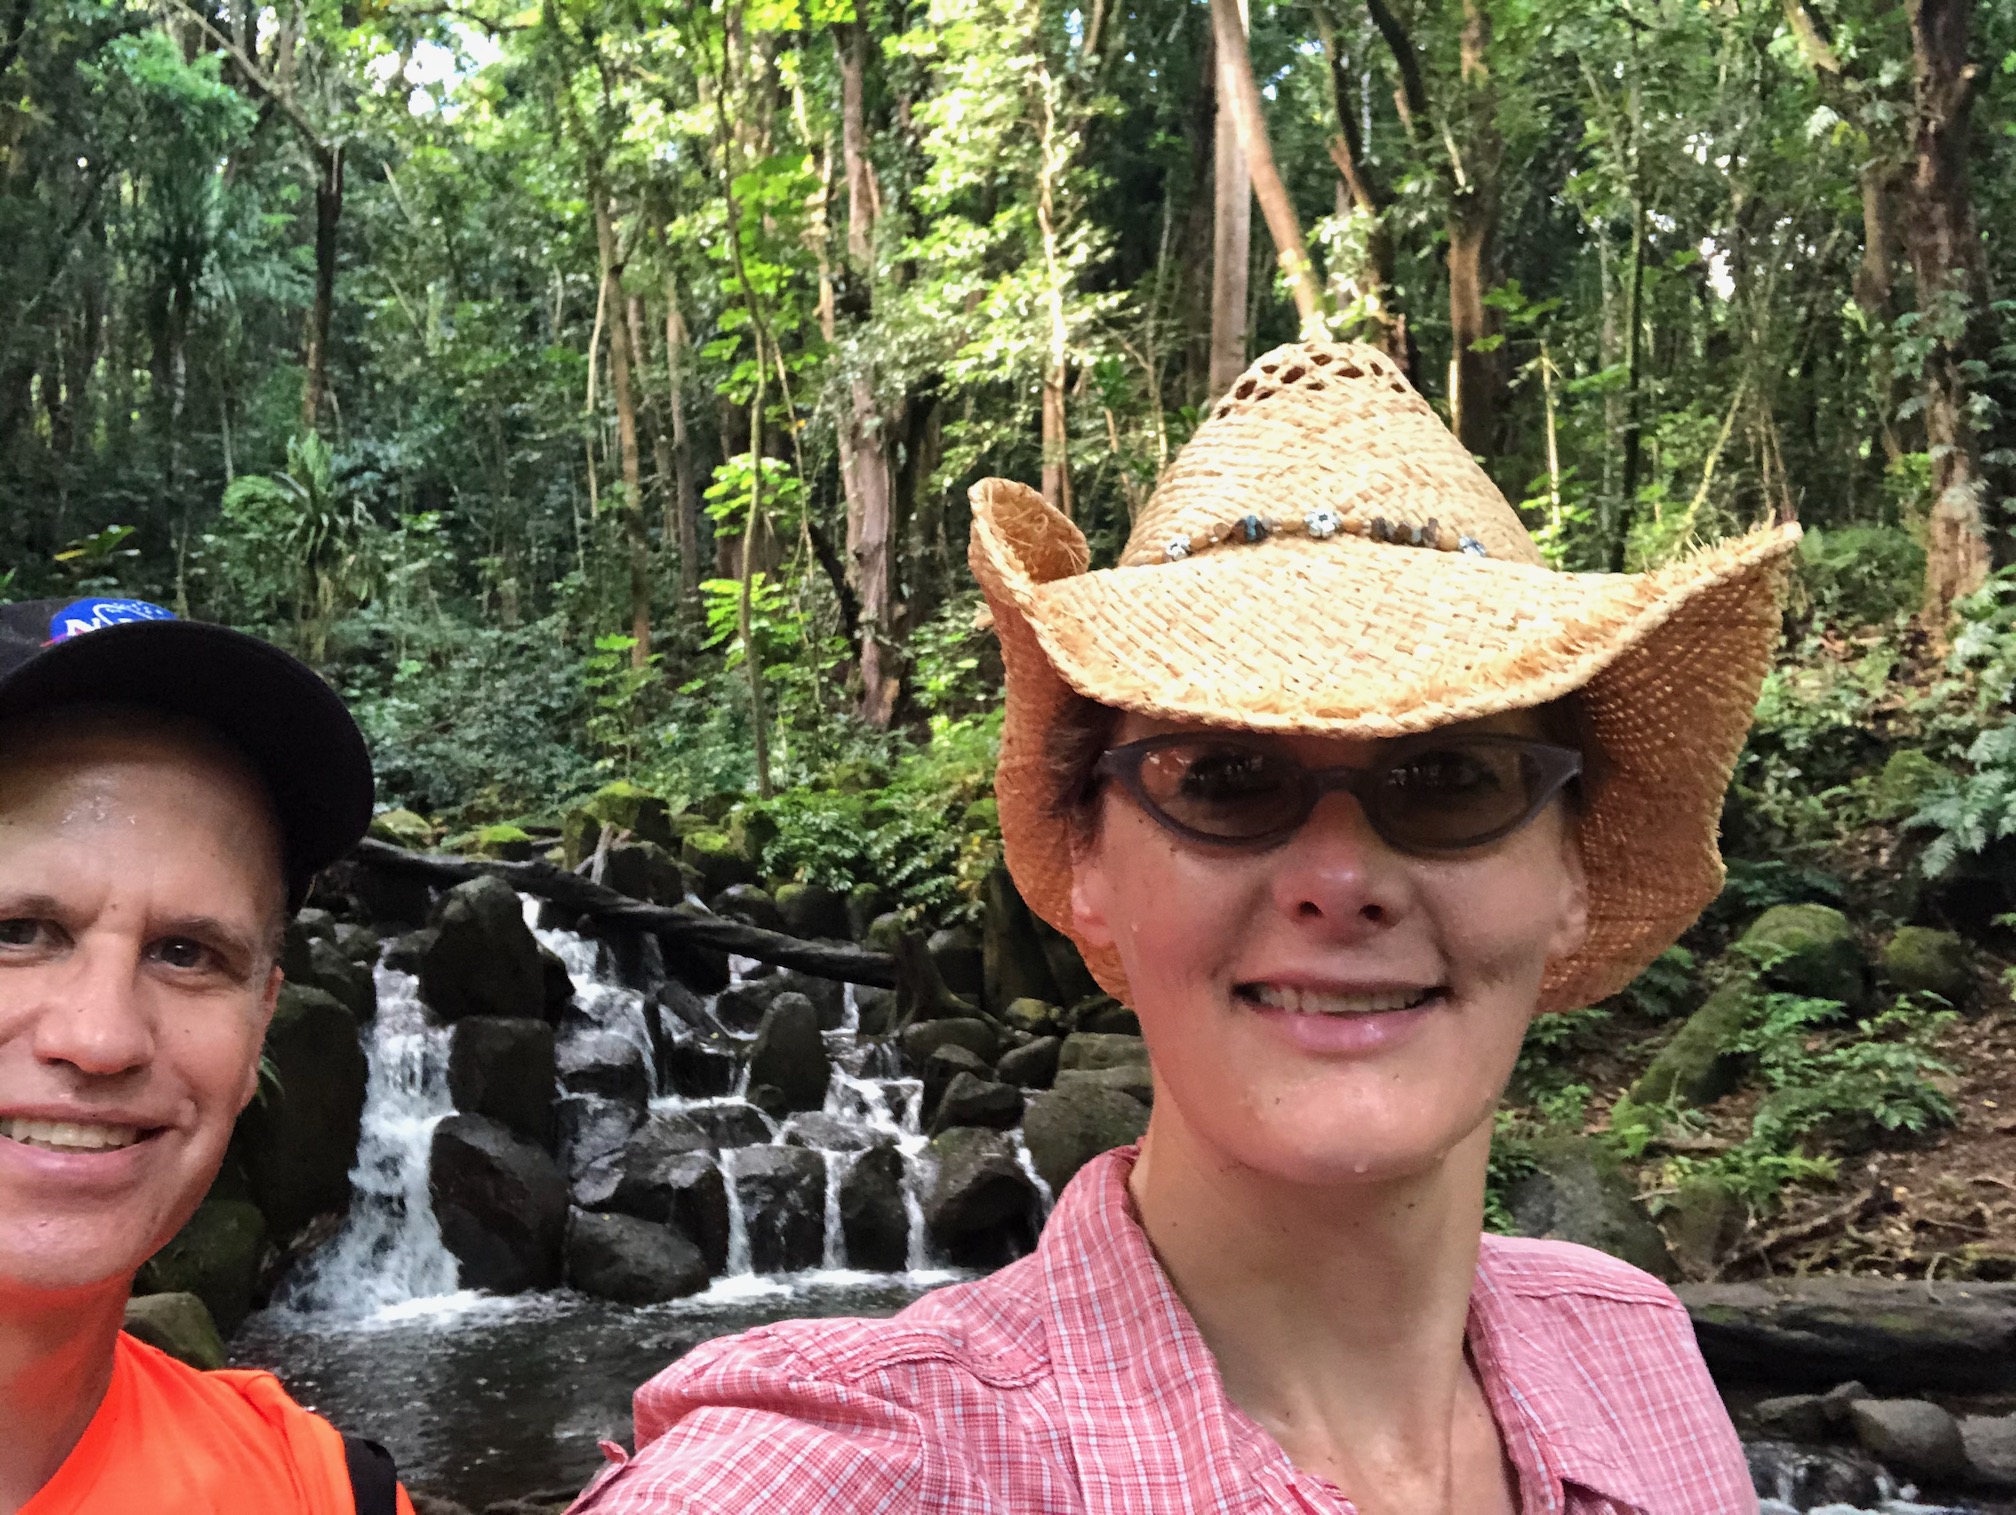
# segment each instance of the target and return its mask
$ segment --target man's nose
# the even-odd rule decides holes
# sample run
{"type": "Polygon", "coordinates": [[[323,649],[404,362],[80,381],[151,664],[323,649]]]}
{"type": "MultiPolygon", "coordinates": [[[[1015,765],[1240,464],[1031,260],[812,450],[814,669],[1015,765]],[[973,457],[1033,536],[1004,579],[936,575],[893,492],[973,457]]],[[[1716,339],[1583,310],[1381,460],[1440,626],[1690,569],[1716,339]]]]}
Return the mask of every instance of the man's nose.
{"type": "Polygon", "coordinates": [[[154,1053],[155,1031],[137,948],[124,942],[100,941],[75,951],[47,987],[36,1017],[32,1046],[39,1062],[66,1064],[86,1076],[115,1077],[145,1065],[154,1053]]]}

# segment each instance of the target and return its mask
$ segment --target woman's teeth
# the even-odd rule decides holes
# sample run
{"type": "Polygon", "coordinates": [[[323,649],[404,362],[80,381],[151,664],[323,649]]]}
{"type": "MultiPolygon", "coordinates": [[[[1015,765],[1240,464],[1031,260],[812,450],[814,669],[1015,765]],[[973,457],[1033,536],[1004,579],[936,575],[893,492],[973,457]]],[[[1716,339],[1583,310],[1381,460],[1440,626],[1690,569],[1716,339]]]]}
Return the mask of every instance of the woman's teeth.
{"type": "Polygon", "coordinates": [[[117,1150],[134,1144],[140,1138],[141,1130],[132,1126],[6,1118],[0,1120],[0,1136],[28,1145],[58,1152],[79,1152],[117,1150]]]}
{"type": "Polygon", "coordinates": [[[1307,990],[1275,985],[1257,984],[1244,986],[1240,989],[1242,996],[1263,1007],[1301,1014],[1358,1015],[1406,1010],[1418,1007],[1439,992],[1432,988],[1424,988],[1363,993],[1342,993],[1307,990]]]}

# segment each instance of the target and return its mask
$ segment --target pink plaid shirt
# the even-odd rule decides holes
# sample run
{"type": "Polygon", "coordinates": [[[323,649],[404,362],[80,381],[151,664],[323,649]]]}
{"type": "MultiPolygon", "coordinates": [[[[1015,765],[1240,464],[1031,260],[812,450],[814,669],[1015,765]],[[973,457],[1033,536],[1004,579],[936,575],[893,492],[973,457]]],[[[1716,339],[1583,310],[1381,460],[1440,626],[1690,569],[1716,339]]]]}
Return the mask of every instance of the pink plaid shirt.
{"type": "MultiPolygon", "coordinates": [[[[936,1291],[889,1320],[787,1321],[702,1345],[635,1394],[637,1455],[606,1468],[573,1509],[581,1515],[756,1515],[808,1511],[919,1515],[1226,1515],[1232,1512],[1355,1515],[1348,1496],[1295,1467],[1272,1438],[1226,1397],[1214,1360],[1135,1222],[1126,1187],[1133,1149],[1098,1157],[1064,1191],[1033,1254],[981,1280],[936,1291]]],[[[1731,1515],[1758,1509],[1741,1447],[1697,1350],[1687,1315],[1667,1287],[1622,1263],[1576,1245],[1485,1237],[1469,1315],[1468,1344],[1518,1482],[1524,1515],[1731,1515]]]]}

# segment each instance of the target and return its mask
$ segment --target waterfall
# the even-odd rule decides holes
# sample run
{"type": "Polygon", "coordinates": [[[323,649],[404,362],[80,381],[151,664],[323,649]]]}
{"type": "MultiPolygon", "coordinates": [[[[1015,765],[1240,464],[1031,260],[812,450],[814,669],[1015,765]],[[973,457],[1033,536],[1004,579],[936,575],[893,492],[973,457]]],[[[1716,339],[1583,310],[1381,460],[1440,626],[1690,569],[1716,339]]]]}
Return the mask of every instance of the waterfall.
{"type": "MultiPolygon", "coordinates": [[[[653,1094],[661,1092],[659,1069],[649,1019],[651,1012],[644,994],[616,982],[605,966],[606,951],[601,944],[568,930],[538,928],[540,902],[533,896],[522,896],[526,921],[540,945],[558,955],[573,983],[575,1005],[580,1016],[598,1028],[629,1040],[641,1053],[653,1094]]],[[[649,950],[655,954],[656,944],[651,941],[649,950]]],[[[655,968],[659,960],[653,955],[651,962],[655,968]]]]}
{"type": "Polygon", "coordinates": [[[747,1219],[741,1199],[734,1161],[736,1149],[724,1148],[718,1153],[717,1161],[725,1186],[728,1223],[728,1243],[725,1276],[732,1277],[750,1275],[753,1271],[747,1219]]]}
{"type": "Polygon", "coordinates": [[[357,1160],[350,1176],[354,1197],[342,1231],[306,1264],[281,1301],[293,1310],[362,1318],[410,1301],[454,1294],[458,1281],[457,1263],[442,1244],[429,1193],[429,1157],[434,1126],[452,1110],[447,1089],[448,1032],[429,1022],[414,976],[380,966],[375,971],[378,1011],[367,1037],[368,1079],[357,1160]]]}

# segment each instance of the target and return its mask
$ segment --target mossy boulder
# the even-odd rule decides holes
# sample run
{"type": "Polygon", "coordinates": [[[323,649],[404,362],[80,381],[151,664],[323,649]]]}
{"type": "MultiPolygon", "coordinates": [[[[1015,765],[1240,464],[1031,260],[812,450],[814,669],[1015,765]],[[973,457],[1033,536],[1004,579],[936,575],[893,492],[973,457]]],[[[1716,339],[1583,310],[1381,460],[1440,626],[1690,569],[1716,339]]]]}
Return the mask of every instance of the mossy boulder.
{"type": "Polygon", "coordinates": [[[226,1359],[222,1340],[209,1309],[200,1297],[190,1292],[155,1293],[129,1299],[125,1308],[124,1329],[130,1335],[203,1372],[225,1367],[226,1359]]]}
{"type": "Polygon", "coordinates": [[[850,935],[846,901],[835,891],[820,885],[802,882],[786,882],[775,891],[774,902],[784,929],[793,935],[803,938],[848,939],[850,935]]]}
{"type": "Polygon", "coordinates": [[[617,781],[603,787],[587,798],[578,808],[600,825],[605,823],[632,834],[636,839],[671,848],[676,840],[668,805],[663,798],[627,781],[617,781]]]}
{"type": "Polygon", "coordinates": [[[1708,1104],[1734,1090],[1741,1081],[1743,1060],[1726,1049],[1748,1022],[1755,980],[1745,971],[1726,980],[1685,1022],[1624,1096],[1638,1106],[1659,1106],[1674,1100],[1696,1105],[1708,1104]]]}
{"type": "Polygon", "coordinates": [[[1916,811],[1930,794],[1953,776],[1949,769],[1919,749],[1905,748],[1892,753],[1873,783],[1870,795],[1871,811],[1875,819],[1891,822],[1904,820],[1916,811]]]}
{"type": "Polygon", "coordinates": [[[725,825],[725,832],[736,852],[756,866],[760,863],[766,851],[778,838],[779,822],[766,810],[750,806],[742,806],[730,813],[725,825]]]}
{"type": "Polygon", "coordinates": [[[865,941],[874,922],[890,910],[887,894],[873,882],[854,885],[846,897],[847,936],[856,941],[865,941]]]}
{"type": "Polygon", "coordinates": [[[378,813],[370,823],[369,836],[403,848],[422,850],[432,847],[438,834],[436,828],[424,817],[409,809],[401,807],[378,813]]]}
{"type": "Polygon", "coordinates": [[[1527,1145],[1524,1152],[1531,1169],[1508,1185],[1503,1199],[1518,1234],[1573,1242],[1601,1250],[1670,1283],[1680,1274],[1661,1233],[1637,1200],[1635,1188],[1618,1160],[1592,1139],[1575,1134],[1541,1139],[1527,1145]]]}
{"type": "Polygon", "coordinates": [[[1744,952],[1761,965],[1762,982],[1773,988],[1814,997],[1838,1000],[1855,1010],[1866,1008],[1869,999],[1868,964],[1851,922],[1841,911],[1820,903],[1778,905],[1764,912],[1741,937],[1744,952]]]}
{"type": "Polygon", "coordinates": [[[681,843],[680,858],[700,874],[704,887],[701,892],[711,897],[735,884],[752,884],[757,882],[757,871],[747,854],[740,849],[727,833],[719,830],[703,830],[688,834],[681,843]]]}
{"type": "Polygon", "coordinates": [[[1036,998],[1020,998],[1009,1003],[1002,1013],[1001,1019],[1008,1027],[1039,1037],[1054,1036],[1062,1026],[1062,1010],[1057,1006],[1036,998]]]}
{"type": "Polygon", "coordinates": [[[520,827],[509,823],[500,823],[485,826],[456,839],[455,850],[470,855],[513,862],[530,860],[539,844],[537,839],[520,827]]]}
{"type": "Polygon", "coordinates": [[[1658,1218],[1671,1254],[1683,1273],[1690,1278],[1711,1278],[1718,1262],[1741,1237],[1747,1216],[1747,1205],[1724,1181],[1704,1173],[1684,1181],[1666,1203],[1658,1218]]]}
{"type": "MultiPolygon", "coordinates": [[[[263,1048],[278,1085],[266,1088],[239,1119],[234,1144],[244,1164],[253,1197],[276,1238],[290,1238],[315,1216],[345,1209],[350,1201],[349,1174],[356,1160],[368,1069],[354,1014],[322,990],[284,984],[263,1048]]],[[[227,1331],[233,1327],[213,1304],[213,1312],[227,1331]]]]}
{"type": "Polygon", "coordinates": [[[1927,927],[1902,926],[1884,947],[1881,958],[1882,975],[1894,988],[1906,992],[1930,992],[1959,1007],[1971,999],[1974,986],[1972,958],[1966,942],[1957,933],[1927,927]]]}
{"type": "Polygon", "coordinates": [[[141,1294],[191,1294],[200,1300],[219,1329],[228,1334],[238,1326],[250,1312],[268,1238],[267,1221],[257,1206],[243,1200],[214,1198],[206,1200],[169,1242],[142,1267],[134,1285],[141,1294]]]}
{"type": "Polygon", "coordinates": [[[602,878],[603,884],[633,898],[662,905],[676,905],[686,896],[686,877],[678,863],[662,846],[650,841],[627,841],[610,847],[604,855],[602,878]]]}

